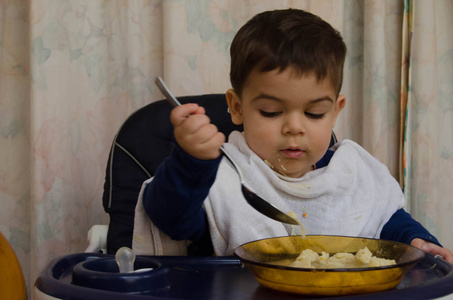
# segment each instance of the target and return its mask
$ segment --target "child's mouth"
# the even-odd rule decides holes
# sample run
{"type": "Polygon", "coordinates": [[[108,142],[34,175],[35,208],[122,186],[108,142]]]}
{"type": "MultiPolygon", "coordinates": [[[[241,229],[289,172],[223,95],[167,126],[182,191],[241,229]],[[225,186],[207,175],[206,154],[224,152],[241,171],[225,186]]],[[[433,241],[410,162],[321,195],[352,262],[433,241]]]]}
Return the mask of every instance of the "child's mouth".
{"type": "Polygon", "coordinates": [[[281,150],[282,153],[285,157],[293,159],[298,158],[300,158],[304,153],[304,151],[299,149],[285,149],[281,150]]]}

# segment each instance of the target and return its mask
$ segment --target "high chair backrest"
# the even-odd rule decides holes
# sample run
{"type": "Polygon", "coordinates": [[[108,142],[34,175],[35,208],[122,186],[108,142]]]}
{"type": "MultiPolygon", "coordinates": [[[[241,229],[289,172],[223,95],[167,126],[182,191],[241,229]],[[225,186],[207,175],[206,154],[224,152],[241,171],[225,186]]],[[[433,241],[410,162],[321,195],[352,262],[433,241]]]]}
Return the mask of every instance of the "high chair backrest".
{"type": "MultiPolygon", "coordinates": [[[[133,228],[135,211],[139,192],[144,181],[152,177],[160,163],[169,155],[174,145],[173,134],[173,127],[170,121],[170,112],[172,107],[165,99],[152,103],[134,112],[123,124],[119,130],[113,142],[107,164],[103,198],[103,207],[110,217],[107,239],[107,253],[114,253],[123,246],[131,247],[132,243],[133,228]]],[[[205,108],[207,114],[211,120],[226,137],[234,130],[242,131],[242,126],[233,125],[228,110],[225,94],[210,94],[206,95],[178,97],[180,103],[197,103],[205,108]]],[[[337,142],[332,131],[331,145],[337,142]]]]}

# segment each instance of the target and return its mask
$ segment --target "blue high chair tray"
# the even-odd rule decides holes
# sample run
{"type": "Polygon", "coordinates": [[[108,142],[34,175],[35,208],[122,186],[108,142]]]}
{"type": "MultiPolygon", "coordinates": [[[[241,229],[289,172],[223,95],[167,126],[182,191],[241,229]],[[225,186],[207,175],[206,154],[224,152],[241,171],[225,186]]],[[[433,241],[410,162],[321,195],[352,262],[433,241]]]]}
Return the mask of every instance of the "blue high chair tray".
{"type": "MultiPolygon", "coordinates": [[[[113,255],[86,253],[65,256],[54,260],[42,271],[35,284],[35,288],[44,295],[53,297],[57,299],[72,299],[76,300],[89,299],[107,299],[111,300],[120,299],[192,299],[311,299],[307,297],[275,291],[261,286],[249,269],[243,266],[239,259],[232,257],[209,257],[137,256],[133,269],[142,269],[141,272],[128,273],[120,274],[113,255]]],[[[383,292],[340,297],[334,299],[430,299],[444,296],[453,293],[453,265],[431,255],[426,254],[424,259],[408,272],[404,278],[396,288],[383,292]]],[[[40,300],[38,296],[34,299],[40,300]]]]}

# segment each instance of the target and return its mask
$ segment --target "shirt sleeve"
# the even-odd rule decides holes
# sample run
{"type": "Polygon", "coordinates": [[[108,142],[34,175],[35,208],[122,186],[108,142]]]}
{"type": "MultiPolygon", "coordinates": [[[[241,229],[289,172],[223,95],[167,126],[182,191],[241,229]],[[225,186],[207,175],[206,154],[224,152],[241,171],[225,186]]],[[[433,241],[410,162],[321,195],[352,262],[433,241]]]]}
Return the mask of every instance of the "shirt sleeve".
{"type": "Polygon", "coordinates": [[[410,214],[403,209],[399,209],[394,213],[390,219],[384,226],[379,237],[383,239],[401,242],[408,244],[415,238],[419,238],[433,243],[438,245],[442,247],[442,246],[435,237],[428,232],[421,224],[412,218],[410,214]]]}
{"type": "Polygon", "coordinates": [[[143,196],[143,202],[144,208],[150,219],[159,229],[170,237],[175,240],[189,240],[196,241],[202,237],[208,229],[207,222],[202,205],[209,193],[209,191],[215,180],[216,175],[222,156],[213,160],[199,160],[189,155],[175,143],[175,147],[169,157],[164,160],[157,169],[152,181],[145,188],[143,196]]]}

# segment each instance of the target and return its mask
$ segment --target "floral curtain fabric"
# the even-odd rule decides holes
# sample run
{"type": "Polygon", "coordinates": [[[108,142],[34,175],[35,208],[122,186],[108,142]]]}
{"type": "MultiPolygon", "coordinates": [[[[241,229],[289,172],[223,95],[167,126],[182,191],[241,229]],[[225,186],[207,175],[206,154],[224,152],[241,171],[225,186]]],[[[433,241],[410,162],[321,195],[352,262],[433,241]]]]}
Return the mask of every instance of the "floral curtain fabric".
{"type": "Polygon", "coordinates": [[[453,1],[420,1],[412,0],[405,3],[405,14],[408,14],[408,27],[410,47],[409,65],[405,119],[404,148],[405,168],[404,177],[406,198],[409,199],[409,210],[415,219],[421,222],[449,248],[453,248],[453,240],[449,230],[452,224],[451,217],[453,210],[453,203],[450,190],[453,178],[453,36],[449,30],[453,24],[453,1]]]}
{"type": "Polygon", "coordinates": [[[307,10],[321,16],[341,32],[348,46],[343,92],[348,100],[335,130],[339,139],[348,138],[354,140],[387,165],[393,176],[405,184],[410,212],[448,247],[453,249],[453,238],[446,233],[452,222],[449,217],[453,209],[448,187],[453,177],[453,109],[452,104],[453,36],[447,32],[452,26],[452,1],[421,1],[301,0],[297,1],[217,0],[13,0],[0,2],[0,230],[10,242],[19,257],[29,288],[40,271],[52,258],[85,250],[87,230],[94,224],[108,224],[108,216],[103,212],[101,200],[106,163],[112,140],[118,128],[130,113],[151,102],[163,98],[154,85],[154,77],[162,75],[176,96],[225,92],[229,87],[229,45],[235,33],[250,17],[264,10],[293,7],[307,10]],[[400,159],[404,153],[405,173],[400,177],[400,159]],[[413,19],[413,28],[408,31],[407,22],[413,19]]]}

